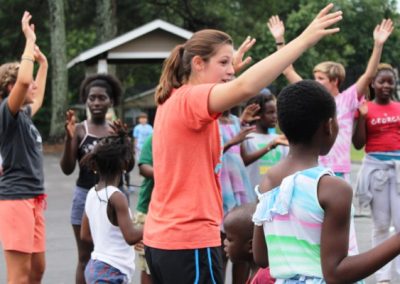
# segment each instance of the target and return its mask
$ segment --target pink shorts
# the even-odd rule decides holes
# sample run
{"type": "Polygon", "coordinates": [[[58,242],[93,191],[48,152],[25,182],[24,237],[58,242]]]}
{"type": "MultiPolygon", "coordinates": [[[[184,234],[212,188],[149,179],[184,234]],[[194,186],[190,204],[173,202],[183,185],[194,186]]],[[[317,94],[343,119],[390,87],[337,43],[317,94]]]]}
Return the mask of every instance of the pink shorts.
{"type": "Polygon", "coordinates": [[[4,250],[10,250],[28,253],[37,253],[45,251],[45,231],[44,210],[46,202],[44,194],[35,198],[16,200],[0,200],[0,241],[2,244],[4,250]]]}

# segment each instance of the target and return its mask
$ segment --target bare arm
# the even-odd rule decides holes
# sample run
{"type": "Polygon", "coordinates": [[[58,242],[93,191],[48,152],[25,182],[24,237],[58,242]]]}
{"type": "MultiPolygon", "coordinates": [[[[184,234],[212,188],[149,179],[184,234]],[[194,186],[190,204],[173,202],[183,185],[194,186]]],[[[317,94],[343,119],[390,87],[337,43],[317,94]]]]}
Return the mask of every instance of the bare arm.
{"type": "Polygon", "coordinates": [[[132,245],[138,242],[142,239],[143,232],[143,228],[139,228],[135,227],[130,216],[128,203],[126,197],[120,192],[116,192],[110,196],[109,201],[114,208],[116,213],[119,228],[120,228],[123,236],[126,242],[130,245],[132,245]]]}
{"type": "Polygon", "coordinates": [[[47,78],[48,64],[46,56],[41,52],[38,46],[36,46],[35,49],[35,58],[36,60],[39,64],[39,68],[37,73],[36,76],[35,82],[37,86],[36,95],[33,104],[31,105],[32,111],[32,116],[34,116],[41,107],[43,103],[47,78]]]}
{"type": "Polygon", "coordinates": [[[68,110],[66,114],[66,124],[65,122],[66,135],[64,145],[64,149],[61,158],[60,162],[60,166],[64,174],[69,175],[74,171],[76,163],[78,152],[78,127],[76,124],[76,118],[73,110],[68,110]]]}
{"type": "Polygon", "coordinates": [[[140,164],[139,167],[139,171],[140,175],[146,178],[154,179],[154,174],[153,167],[151,165],[147,164],[140,164]]]}
{"type": "Polygon", "coordinates": [[[381,267],[400,253],[400,238],[398,234],[374,248],[364,253],[353,256],[348,256],[350,222],[351,214],[352,190],[348,183],[336,177],[326,177],[322,178],[319,184],[318,191],[318,198],[325,212],[321,235],[321,259],[323,274],[327,283],[353,283],[366,277],[381,267]]]}
{"type": "Polygon", "coordinates": [[[269,265],[268,258],[268,252],[267,245],[266,245],[264,232],[262,226],[254,226],[253,234],[252,249],[254,261],[258,266],[265,268],[269,265]]]}
{"type": "Polygon", "coordinates": [[[12,115],[16,115],[24,104],[26,95],[30,85],[33,80],[33,76],[32,78],[35,57],[34,56],[34,49],[36,40],[36,36],[34,30],[34,25],[29,23],[32,17],[30,13],[25,11],[21,20],[22,26],[22,30],[26,38],[26,42],[24,52],[22,56],[17,77],[15,84],[11,90],[8,99],[7,104],[10,111],[12,115]]]}
{"type": "Polygon", "coordinates": [[[284,135],[280,135],[272,141],[266,146],[251,153],[247,153],[245,148],[242,144],[241,151],[241,155],[245,165],[247,166],[247,165],[251,164],[259,159],[267,153],[273,149],[274,149],[279,145],[283,145],[288,146],[288,142],[285,136],[284,135]]]}
{"type": "Polygon", "coordinates": [[[84,213],[82,219],[81,229],[80,234],[81,239],[86,242],[93,243],[93,242],[90,229],[89,221],[87,216],[85,212],[84,213]]]}
{"type": "Polygon", "coordinates": [[[249,133],[254,132],[255,128],[255,126],[249,126],[251,127],[246,127],[242,128],[238,134],[236,135],[224,145],[223,153],[224,153],[229,150],[232,146],[234,146],[243,142],[245,140],[250,138],[248,137],[246,137],[249,133]]]}
{"type": "MultiPolygon", "coordinates": [[[[268,21],[267,25],[271,33],[275,40],[275,44],[276,44],[278,50],[284,47],[285,43],[284,32],[285,34],[285,27],[283,21],[280,20],[279,16],[276,15],[271,17],[268,21]]],[[[290,64],[283,72],[283,73],[287,80],[291,83],[295,83],[302,80],[301,76],[298,74],[294,68],[293,64],[290,64]]]]}
{"type": "Polygon", "coordinates": [[[383,19],[381,23],[375,27],[373,34],[374,42],[373,50],[366,69],[363,75],[357,80],[356,85],[357,93],[359,98],[366,93],[368,86],[371,82],[376,72],[378,65],[380,61],[383,48],[384,44],[392,32],[394,27],[393,26],[393,22],[389,19],[383,19]]]}
{"type": "Polygon", "coordinates": [[[367,102],[364,102],[359,108],[359,116],[356,120],[354,124],[354,128],[353,133],[352,140],[354,147],[358,150],[365,146],[366,142],[367,135],[366,132],[366,116],[368,112],[368,107],[367,102]]]}
{"type": "Polygon", "coordinates": [[[210,113],[220,113],[227,110],[243,101],[255,96],[261,89],[268,85],[288,66],[292,63],[306,50],[318,42],[323,37],[338,32],[339,28],[327,29],[332,25],[336,23],[342,19],[341,11],[330,13],[328,12],[333,8],[333,4],[330,4],[324,8],[304,31],[302,34],[282,48],[266,58],[260,61],[248,69],[236,79],[224,84],[217,84],[211,91],[209,98],[208,105],[210,113]]]}

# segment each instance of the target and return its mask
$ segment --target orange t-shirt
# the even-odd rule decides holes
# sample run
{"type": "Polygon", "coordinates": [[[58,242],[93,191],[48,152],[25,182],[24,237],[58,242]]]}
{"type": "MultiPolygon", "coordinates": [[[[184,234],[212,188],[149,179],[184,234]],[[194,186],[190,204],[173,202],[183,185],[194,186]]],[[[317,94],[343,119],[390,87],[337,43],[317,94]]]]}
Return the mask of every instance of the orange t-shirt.
{"type": "Polygon", "coordinates": [[[153,141],[153,162],[155,184],[144,229],[144,244],[150,247],[167,250],[203,248],[221,246],[220,227],[223,215],[222,202],[222,196],[218,177],[221,164],[222,147],[218,124],[216,120],[219,115],[210,115],[208,111],[208,97],[214,84],[205,84],[203,85],[184,85],[178,89],[173,90],[170,98],[164,103],[158,107],[154,124],[153,141]]]}

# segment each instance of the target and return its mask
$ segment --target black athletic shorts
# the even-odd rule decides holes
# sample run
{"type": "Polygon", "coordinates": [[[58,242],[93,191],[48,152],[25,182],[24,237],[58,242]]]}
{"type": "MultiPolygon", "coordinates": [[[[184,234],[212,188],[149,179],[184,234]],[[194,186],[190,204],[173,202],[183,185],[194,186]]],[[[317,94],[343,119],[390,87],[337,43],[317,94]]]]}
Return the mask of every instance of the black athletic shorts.
{"type": "Polygon", "coordinates": [[[183,250],[167,250],[145,247],[145,257],[151,273],[153,284],[223,284],[222,256],[220,247],[183,250]]]}

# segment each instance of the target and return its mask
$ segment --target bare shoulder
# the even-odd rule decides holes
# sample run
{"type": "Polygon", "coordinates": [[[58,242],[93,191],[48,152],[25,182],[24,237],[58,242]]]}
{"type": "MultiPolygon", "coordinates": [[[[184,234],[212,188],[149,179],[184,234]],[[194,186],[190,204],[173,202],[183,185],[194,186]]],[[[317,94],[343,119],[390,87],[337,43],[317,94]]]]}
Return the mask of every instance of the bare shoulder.
{"type": "Polygon", "coordinates": [[[318,186],[318,198],[322,207],[324,208],[337,203],[346,206],[351,204],[353,193],[351,185],[347,182],[341,178],[334,176],[324,175],[320,180],[318,186]]]}
{"type": "Polygon", "coordinates": [[[85,129],[84,122],[80,122],[76,124],[75,129],[76,136],[78,141],[81,141],[84,137],[86,133],[85,129]]]}
{"type": "Polygon", "coordinates": [[[284,177],[290,175],[290,172],[288,172],[283,163],[279,162],[279,163],[269,169],[267,173],[264,175],[261,183],[259,189],[260,193],[264,193],[269,191],[280,185],[284,177]]]}
{"type": "Polygon", "coordinates": [[[116,209],[121,208],[121,209],[126,207],[127,208],[128,208],[128,204],[126,196],[120,191],[115,191],[110,197],[109,199],[111,203],[116,209]]]}

